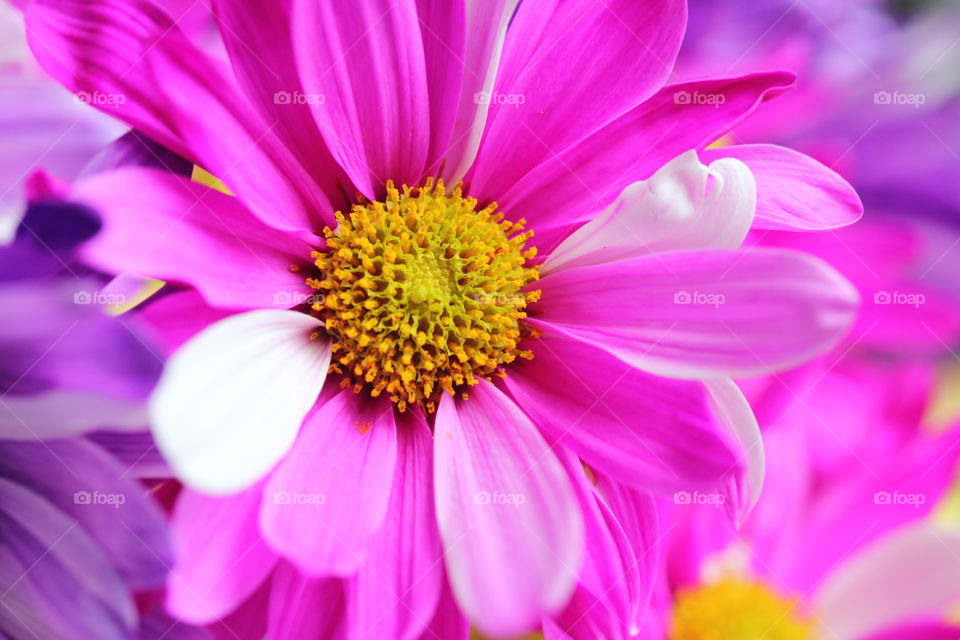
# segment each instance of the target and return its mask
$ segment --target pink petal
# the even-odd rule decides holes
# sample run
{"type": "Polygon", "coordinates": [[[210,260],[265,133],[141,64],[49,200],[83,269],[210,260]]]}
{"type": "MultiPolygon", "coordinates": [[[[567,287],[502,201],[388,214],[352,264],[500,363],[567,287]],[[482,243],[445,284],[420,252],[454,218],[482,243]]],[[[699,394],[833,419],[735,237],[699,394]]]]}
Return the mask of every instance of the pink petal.
{"type": "Polygon", "coordinates": [[[195,286],[211,305],[230,309],[273,308],[290,308],[302,302],[311,292],[302,272],[293,272],[289,267],[309,263],[311,246],[291,234],[268,227],[251,214],[239,200],[174,174],[152,169],[129,168],[96,174],[78,183],[71,194],[74,199],[95,208],[105,221],[102,231],[83,247],[84,256],[100,269],[116,273],[140,275],[195,286]]]}
{"type": "Polygon", "coordinates": [[[548,158],[522,178],[515,176],[503,193],[489,193],[513,218],[525,218],[536,232],[535,241],[542,251],[549,251],[563,235],[588,219],[591,213],[608,206],[631,183],[648,178],[667,162],[689,149],[702,149],[722,136],[764,101],[782,92],[793,83],[793,76],[785,73],[767,73],[735,78],[696,82],[668,86],[635,108],[570,147],[548,158]],[[723,96],[723,104],[706,104],[678,98],[692,95],[723,96]]]}
{"type": "Polygon", "coordinates": [[[383,525],[371,544],[366,560],[355,575],[346,582],[350,628],[360,637],[410,639],[419,637],[436,610],[444,580],[442,551],[437,528],[432,487],[432,432],[420,416],[415,417],[409,412],[402,415],[397,428],[397,462],[390,503],[383,525]]]}
{"type": "Polygon", "coordinates": [[[647,490],[671,491],[718,487],[737,462],[731,442],[712,413],[709,394],[702,382],[672,380],[645,373],[588,344],[546,332],[530,345],[536,356],[531,360],[518,363],[511,368],[504,384],[549,441],[569,447],[594,468],[632,486],[647,490]]]}
{"type": "Polygon", "coordinates": [[[263,493],[263,482],[241,493],[226,498],[213,498],[188,490],[181,493],[175,507],[172,524],[177,562],[168,581],[167,606],[175,616],[195,624],[212,623],[238,608],[267,578],[276,564],[276,555],[267,547],[256,523],[263,493]]]}
{"type": "MultiPolygon", "coordinates": [[[[450,185],[459,182],[474,161],[486,123],[496,76],[509,22],[520,0],[458,0],[452,4],[459,7],[462,2],[465,31],[462,54],[458,58],[459,47],[438,46],[437,38],[424,32],[424,36],[432,104],[450,118],[447,124],[450,132],[446,137],[439,132],[448,131],[434,119],[432,123],[431,160],[428,164],[428,173],[434,175],[437,161],[442,160],[444,164],[441,174],[450,185]],[[447,83],[436,82],[438,60],[446,57],[447,83]],[[459,92],[459,103],[450,99],[450,95],[459,92]]],[[[450,4],[447,0],[417,0],[421,7],[421,16],[429,17],[442,12],[437,9],[450,4]]]]}
{"type": "Polygon", "coordinates": [[[892,629],[887,629],[860,640],[957,640],[960,636],[960,627],[954,626],[944,622],[929,621],[908,624],[892,629]]]}
{"type": "MultiPolygon", "coordinates": [[[[218,0],[214,5],[213,15],[220,23],[220,30],[240,86],[264,119],[273,124],[277,136],[309,174],[316,177],[325,194],[336,210],[349,206],[343,195],[354,195],[349,180],[327,148],[313,115],[317,98],[304,92],[297,72],[291,30],[291,0],[280,0],[276,2],[241,2],[218,0]]],[[[325,211],[321,222],[331,226],[336,225],[331,211],[325,211]]]]}
{"type": "Polygon", "coordinates": [[[725,505],[735,524],[740,527],[759,500],[764,485],[766,470],[766,460],[763,440],[758,423],[747,400],[736,384],[728,378],[714,378],[704,382],[710,393],[713,412],[735,444],[738,455],[737,462],[728,481],[725,505]]]}
{"type": "Polygon", "coordinates": [[[806,155],[787,148],[765,144],[722,147],[701,152],[701,157],[706,163],[721,158],[736,158],[747,164],[757,180],[757,208],[755,228],[801,231],[811,231],[832,229],[849,225],[857,221],[863,213],[863,206],[859,197],[851,185],[833,170],[806,155]]]}
{"type": "Polygon", "coordinates": [[[561,464],[532,424],[508,398],[490,384],[483,382],[471,388],[469,400],[455,400],[445,394],[438,409],[435,426],[434,463],[437,512],[450,582],[462,609],[483,632],[496,636],[516,635],[537,626],[541,617],[555,612],[565,604],[575,586],[583,556],[583,525],[573,490],[561,464]]]}
{"type": "Polygon", "coordinates": [[[413,185],[421,179],[429,147],[430,112],[421,29],[414,0],[357,0],[353,2],[317,2],[313,0],[293,0],[293,38],[300,76],[305,92],[324,97],[312,112],[331,152],[361,192],[371,198],[386,180],[413,185]]]}
{"type": "Polygon", "coordinates": [[[683,35],[687,3],[676,0],[652,0],[642,3],[625,0],[613,0],[585,5],[552,0],[522,1],[508,31],[494,92],[506,98],[491,106],[487,128],[471,179],[473,193],[495,198],[507,192],[516,179],[647,99],[660,88],[669,75],[683,35]]]}
{"type": "Polygon", "coordinates": [[[317,408],[305,421],[300,436],[291,451],[275,470],[265,489],[265,499],[260,516],[260,525],[269,544],[303,571],[316,576],[350,575],[364,562],[369,544],[384,522],[392,488],[397,452],[396,430],[391,403],[344,390],[317,408]]]}
{"type": "Polygon", "coordinates": [[[441,592],[440,599],[436,611],[425,632],[420,636],[419,640],[467,640],[470,635],[470,626],[469,622],[461,611],[453,595],[450,590],[449,585],[445,583],[441,592]]]}
{"type": "Polygon", "coordinates": [[[734,249],[739,247],[749,231],[756,208],[756,183],[745,163],[732,159],[715,162],[708,167],[698,160],[695,151],[688,151],[660,168],[650,179],[634,183],[627,187],[614,202],[564,240],[548,257],[541,272],[548,273],[563,269],[643,256],[659,252],[716,248],[734,249]]]}
{"type": "MultiPolygon", "coordinates": [[[[554,619],[569,637],[579,639],[628,637],[635,624],[643,588],[640,581],[653,576],[641,576],[638,569],[637,554],[614,514],[587,479],[580,461],[568,452],[559,451],[558,456],[564,464],[577,493],[586,526],[586,558],[577,588],[572,599],[554,619]]],[[[649,516],[654,510],[641,513],[640,517],[649,516]]]]}
{"type": "Polygon", "coordinates": [[[705,378],[721,375],[751,375],[794,366],[830,349],[844,336],[855,318],[858,296],[856,290],[829,265],[800,252],[756,249],[739,251],[674,252],[606,264],[572,269],[546,276],[536,285],[541,289],[543,314],[534,323],[546,323],[556,330],[602,348],[638,368],[663,376],[705,378]]]}
{"type": "Polygon", "coordinates": [[[819,588],[815,598],[814,607],[824,628],[840,640],[853,640],[885,628],[920,618],[934,616],[955,600],[960,590],[960,535],[956,531],[939,529],[920,521],[909,525],[858,552],[836,568],[819,588]]]}
{"type": "Polygon", "coordinates": [[[631,620],[633,627],[643,627],[654,590],[660,575],[660,558],[661,538],[660,519],[656,503],[652,495],[635,490],[611,479],[603,474],[597,474],[597,487],[600,495],[623,531],[636,557],[637,571],[640,581],[639,592],[631,596],[635,605],[631,620]]]}
{"type": "Polygon", "coordinates": [[[260,218],[281,229],[296,230],[312,225],[331,207],[311,176],[301,167],[272,131],[272,125],[258,116],[232,84],[230,71],[191,44],[168,15],[146,0],[40,0],[31,3],[27,13],[28,38],[35,56],[46,71],[72,91],[86,93],[94,105],[220,177],[260,218]]]}
{"type": "Polygon", "coordinates": [[[344,593],[342,581],[334,578],[312,578],[302,573],[296,566],[286,562],[280,562],[272,580],[269,602],[269,628],[265,637],[275,640],[344,640],[346,628],[344,618],[344,593]]]}
{"type": "Polygon", "coordinates": [[[155,344],[159,345],[164,355],[169,356],[195,335],[209,326],[234,314],[234,310],[225,310],[209,306],[195,289],[165,295],[149,302],[137,311],[137,316],[148,329],[155,344]]]}

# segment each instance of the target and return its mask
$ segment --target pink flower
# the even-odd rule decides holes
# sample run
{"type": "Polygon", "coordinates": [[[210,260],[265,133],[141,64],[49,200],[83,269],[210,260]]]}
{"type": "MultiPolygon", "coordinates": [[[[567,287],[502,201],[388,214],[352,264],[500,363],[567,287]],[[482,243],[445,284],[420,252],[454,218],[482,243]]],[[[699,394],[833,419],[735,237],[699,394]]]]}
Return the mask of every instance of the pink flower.
{"type": "Polygon", "coordinates": [[[754,639],[760,625],[768,636],[806,640],[936,640],[958,636],[959,629],[947,623],[949,610],[960,593],[960,535],[955,524],[936,512],[941,500],[949,495],[960,453],[960,426],[936,434],[924,420],[932,385],[926,370],[918,365],[866,363],[862,353],[828,369],[801,370],[756,396],[769,468],[762,498],[741,530],[735,531],[703,495],[678,496],[671,505],[661,505],[665,520],[664,572],[641,638],[678,640],[710,638],[714,632],[729,640],[754,639]],[[784,394],[788,381],[793,392],[784,394]]]}
{"type": "MultiPolygon", "coordinates": [[[[177,346],[151,405],[157,443],[185,483],[202,493],[239,495],[216,499],[189,492],[178,507],[183,561],[171,586],[173,611],[194,621],[214,621],[266,588],[288,613],[269,617],[270,638],[305,637],[308,625],[392,638],[417,637],[433,617],[448,582],[459,606],[485,633],[507,636],[535,627],[578,594],[598,601],[611,550],[631,544],[608,533],[610,517],[582,473],[580,460],[634,491],[719,490],[740,519],[756,499],[763,476],[763,452],[749,407],[729,378],[795,365],[832,347],[852,324],[857,292],[828,265],[801,252],[739,248],[749,229],[823,229],[852,223],[861,213],[858,198],[836,174],[801,155],[776,147],[745,147],[698,153],[793,79],[782,72],[665,86],[682,36],[686,4],[677,0],[562,3],[545,0],[435,3],[404,0],[221,2],[214,7],[232,70],[194,48],[163,12],[136,0],[36,0],[27,12],[30,42],[43,67],[70,88],[124,97],[111,112],[224,181],[236,198],[168,173],[138,168],[99,174],[78,184],[73,195],[103,213],[106,226],[86,254],[99,269],[164,279],[188,289],[155,302],[142,312],[177,346]]],[[[625,600],[630,619],[637,617],[636,592],[625,600]]]]}

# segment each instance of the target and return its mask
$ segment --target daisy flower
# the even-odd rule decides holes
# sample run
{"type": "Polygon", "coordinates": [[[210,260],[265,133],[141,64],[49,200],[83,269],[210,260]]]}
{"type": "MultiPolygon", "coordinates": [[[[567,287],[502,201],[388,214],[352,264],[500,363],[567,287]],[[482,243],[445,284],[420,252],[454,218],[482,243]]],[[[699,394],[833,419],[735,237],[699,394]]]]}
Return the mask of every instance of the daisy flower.
{"type": "MultiPolygon", "coordinates": [[[[794,365],[831,347],[852,324],[857,292],[828,265],[801,252],[740,248],[750,228],[823,229],[851,223],[861,214],[858,197],[835,173],[801,155],[776,147],[735,148],[697,155],[762,102],[792,85],[790,74],[773,73],[664,86],[683,35],[684,1],[564,3],[545,0],[437,3],[408,0],[217,2],[213,12],[228,54],[229,67],[194,47],[164,12],[137,0],[37,0],[27,9],[28,37],[40,65],[69,88],[124,98],[112,114],[199,166],[194,180],[140,167],[99,174],[77,184],[72,195],[103,213],[104,230],[84,252],[90,263],[108,271],[162,279],[181,288],[143,310],[176,346],[151,404],[154,435],[177,474],[191,489],[210,494],[241,494],[244,507],[222,507],[217,520],[198,507],[187,535],[206,542],[209,558],[172,597],[175,612],[211,621],[233,610],[273,571],[294,578],[272,582],[278,601],[287,601],[307,577],[341,579],[348,629],[388,637],[416,637],[430,621],[447,581],[458,605],[483,632],[516,635],[562,609],[593,562],[585,550],[594,514],[584,512],[582,461],[636,490],[719,489],[729,494],[731,513],[742,519],[759,492],[764,465],[756,424],[730,377],[794,365]],[[217,535],[241,529],[254,537],[217,535]]],[[[271,638],[298,637],[289,618],[272,616],[271,638]]]]}
{"type": "Polygon", "coordinates": [[[771,469],[763,496],[740,532],[734,530],[705,501],[679,500],[662,511],[673,522],[664,551],[664,573],[641,638],[680,640],[752,640],[763,637],[797,640],[937,639],[955,637],[959,630],[950,621],[950,610],[960,595],[959,571],[960,531],[946,509],[934,510],[950,490],[958,458],[956,425],[943,434],[930,433],[920,420],[923,411],[891,400],[891,390],[878,386],[868,370],[863,379],[824,385],[806,393],[807,411],[790,413],[770,425],[764,436],[771,469]],[[875,437],[868,447],[853,442],[852,434],[870,429],[875,437]],[[848,408],[833,397],[837,388],[855,403],[848,408]],[[816,412],[821,418],[812,420],[807,412],[816,412]]]}

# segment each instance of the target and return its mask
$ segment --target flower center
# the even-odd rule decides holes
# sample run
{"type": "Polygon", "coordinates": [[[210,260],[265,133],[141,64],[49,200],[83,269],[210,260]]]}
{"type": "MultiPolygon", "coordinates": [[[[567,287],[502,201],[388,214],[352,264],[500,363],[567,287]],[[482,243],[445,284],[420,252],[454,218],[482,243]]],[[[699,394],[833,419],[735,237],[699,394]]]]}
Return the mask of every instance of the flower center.
{"type": "Polygon", "coordinates": [[[729,578],[725,578],[717,583],[681,590],[674,603],[673,618],[670,640],[807,640],[812,638],[812,623],[804,617],[797,601],[785,599],[759,583],[729,578]]]}
{"type": "Polygon", "coordinates": [[[540,291],[521,291],[538,278],[537,268],[526,266],[537,250],[523,247],[533,232],[522,232],[524,222],[506,222],[493,204],[477,212],[477,200],[463,196],[459,187],[448,191],[441,180],[428,179],[423,187],[398,189],[389,181],[385,202],[359,202],[347,215],[337,212],[337,230],[324,229],[328,250],[312,253],[320,273],[306,282],[320,293],[311,310],[322,320],[333,341],[333,370],[344,376],[343,385],[357,392],[366,387],[374,397],[386,392],[401,411],[416,402],[432,413],[442,391],[454,394],[496,374],[503,376],[503,366],[519,357],[530,358],[532,353],[519,349],[518,343],[531,332],[521,324],[527,304],[538,300],[540,291]]]}

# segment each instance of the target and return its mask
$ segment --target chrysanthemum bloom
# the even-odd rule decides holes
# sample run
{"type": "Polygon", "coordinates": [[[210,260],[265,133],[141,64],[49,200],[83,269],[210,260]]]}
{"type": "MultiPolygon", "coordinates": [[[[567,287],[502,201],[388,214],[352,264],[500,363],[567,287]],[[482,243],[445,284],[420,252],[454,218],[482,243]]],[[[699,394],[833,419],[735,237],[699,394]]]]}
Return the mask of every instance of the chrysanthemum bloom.
{"type": "Polygon", "coordinates": [[[158,278],[187,287],[145,310],[174,342],[196,333],[172,358],[152,404],[156,440],[184,482],[201,492],[241,496],[216,502],[188,493],[182,507],[182,581],[173,580],[172,608],[193,620],[215,620],[251,596],[267,576],[272,600],[290,614],[269,616],[271,638],[301,637],[304,623],[359,636],[417,637],[434,615],[446,575],[459,605],[480,628],[496,636],[521,633],[562,608],[578,585],[591,592],[608,570],[602,555],[583,551],[605,516],[584,488],[580,460],[629,487],[645,490],[712,488],[729,494],[731,511],[742,516],[759,491],[763,456],[749,409],[728,377],[792,365],[831,347],[852,322],[857,293],[826,264],[796,251],[738,250],[749,228],[813,228],[848,224],[860,216],[859,202],[846,183],[820,165],[781,149],[754,149],[741,160],[716,157],[704,165],[696,154],[793,78],[777,73],[664,87],[684,29],[685,5],[680,1],[584,3],[517,2],[221,2],[215,6],[232,69],[197,51],[160,10],[136,0],[36,1],[28,12],[29,38],[42,65],[69,88],[125,97],[112,113],[223,181],[234,197],[167,173],[138,169],[99,175],[78,185],[74,195],[104,213],[105,231],[86,255],[100,268],[158,278]],[[317,597],[341,620],[318,620],[317,597]]]}
{"type": "Polygon", "coordinates": [[[924,403],[901,397],[874,384],[875,372],[860,381],[821,387],[805,395],[806,410],[781,417],[764,432],[770,471],[763,496],[740,532],[734,531],[711,506],[692,506],[686,499],[669,506],[674,521],[664,553],[665,574],[641,638],[680,640],[753,640],[764,637],[792,640],[939,640],[958,636],[950,611],[960,595],[960,534],[954,514],[934,508],[949,491],[957,468],[959,427],[941,434],[931,433],[922,421],[924,403]],[[870,432],[870,440],[854,441],[858,432],[870,432]],[[837,392],[854,402],[837,402],[837,392]]]}

